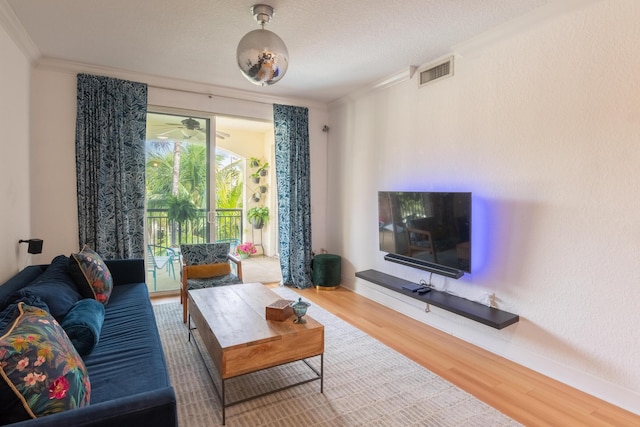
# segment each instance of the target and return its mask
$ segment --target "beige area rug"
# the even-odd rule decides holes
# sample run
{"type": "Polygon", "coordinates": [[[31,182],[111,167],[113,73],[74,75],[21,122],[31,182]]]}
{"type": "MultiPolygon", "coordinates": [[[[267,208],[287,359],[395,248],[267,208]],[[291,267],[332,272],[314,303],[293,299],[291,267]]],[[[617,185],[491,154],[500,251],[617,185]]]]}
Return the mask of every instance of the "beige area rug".
{"type": "MultiPolygon", "coordinates": [[[[325,326],[324,393],[320,394],[320,381],[315,381],[230,407],[226,411],[226,425],[231,426],[423,426],[516,426],[520,425],[503,414],[323,309],[312,304],[307,313],[325,326]]],[[[169,303],[154,306],[171,380],[177,395],[179,423],[180,427],[205,427],[221,425],[221,407],[202,359],[193,343],[188,342],[187,329],[182,322],[180,303],[169,303]]],[[[228,401],[234,401],[254,393],[267,391],[274,385],[279,386],[312,377],[313,373],[302,361],[229,380],[226,384],[228,401]]],[[[273,290],[286,299],[297,300],[297,294],[289,289],[281,287],[273,290]]],[[[309,360],[313,366],[320,367],[320,357],[309,360]]],[[[213,369],[209,359],[208,368],[213,369]]],[[[214,369],[214,378],[218,378],[214,369]]]]}
{"type": "Polygon", "coordinates": [[[251,257],[242,261],[243,278],[243,282],[246,283],[260,282],[265,284],[278,283],[282,281],[282,276],[279,258],[262,256],[251,256],[251,257]]]}

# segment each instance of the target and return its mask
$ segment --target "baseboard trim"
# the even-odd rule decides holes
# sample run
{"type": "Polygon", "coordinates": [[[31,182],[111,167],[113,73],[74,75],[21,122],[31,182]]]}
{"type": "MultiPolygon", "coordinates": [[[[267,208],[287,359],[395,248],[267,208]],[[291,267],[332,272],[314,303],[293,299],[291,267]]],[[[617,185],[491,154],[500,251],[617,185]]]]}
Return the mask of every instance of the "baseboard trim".
{"type": "MultiPolygon", "coordinates": [[[[504,339],[497,339],[493,330],[485,335],[479,334],[477,325],[472,321],[436,308],[432,309],[432,313],[425,313],[423,304],[406,296],[371,283],[364,281],[349,280],[343,276],[342,281],[343,287],[405,315],[504,358],[609,403],[636,414],[640,414],[640,394],[632,390],[625,388],[593,375],[555,361],[511,343],[506,343],[504,339]],[[433,310],[439,310],[435,314],[433,310]]],[[[510,327],[498,332],[498,334],[515,333],[518,327],[518,323],[510,327]]],[[[527,322],[522,317],[520,323],[527,322]]]]}

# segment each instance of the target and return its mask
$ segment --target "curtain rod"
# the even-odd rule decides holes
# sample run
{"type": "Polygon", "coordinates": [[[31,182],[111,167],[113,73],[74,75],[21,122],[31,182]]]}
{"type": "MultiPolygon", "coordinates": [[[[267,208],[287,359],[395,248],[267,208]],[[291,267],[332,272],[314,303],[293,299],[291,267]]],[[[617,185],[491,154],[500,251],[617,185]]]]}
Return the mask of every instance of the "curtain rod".
{"type": "Polygon", "coordinates": [[[248,99],[235,97],[227,95],[220,95],[208,93],[203,92],[195,90],[187,90],[165,87],[149,84],[146,85],[150,88],[173,91],[197,95],[202,95],[206,96],[210,99],[215,98],[213,97],[228,99],[238,101],[243,101],[250,102],[267,105],[272,105],[280,103],[287,104],[282,102],[270,102],[252,99],[248,99]]]}

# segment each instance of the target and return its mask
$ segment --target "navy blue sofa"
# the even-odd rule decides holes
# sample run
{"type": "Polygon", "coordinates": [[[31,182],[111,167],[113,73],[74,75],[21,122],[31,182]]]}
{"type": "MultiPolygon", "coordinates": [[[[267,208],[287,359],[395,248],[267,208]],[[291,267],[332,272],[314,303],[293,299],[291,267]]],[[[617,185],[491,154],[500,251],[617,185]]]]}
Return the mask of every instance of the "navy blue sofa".
{"type": "MultiPolygon", "coordinates": [[[[105,317],[98,343],[91,353],[83,358],[91,384],[90,406],[12,424],[12,426],[115,426],[120,427],[161,426],[177,426],[177,410],[175,393],[171,385],[153,310],[145,281],[145,271],[143,259],[105,261],[113,277],[114,287],[105,310],[105,317]]],[[[0,287],[0,304],[11,294],[35,280],[48,266],[28,266],[0,287]]]]}

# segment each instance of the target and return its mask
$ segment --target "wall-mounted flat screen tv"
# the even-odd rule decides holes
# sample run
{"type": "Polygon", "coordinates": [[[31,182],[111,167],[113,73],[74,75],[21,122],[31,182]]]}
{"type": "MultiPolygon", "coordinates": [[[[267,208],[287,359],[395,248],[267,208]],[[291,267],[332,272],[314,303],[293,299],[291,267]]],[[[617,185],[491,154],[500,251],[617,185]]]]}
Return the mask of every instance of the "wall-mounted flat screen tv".
{"type": "Polygon", "coordinates": [[[378,191],[379,231],[379,246],[381,251],[388,253],[385,259],[451,277],[460,277],[466,272],[471,274],[471,252],[472,194],[468,192],[416,192],[378,191]]]}

